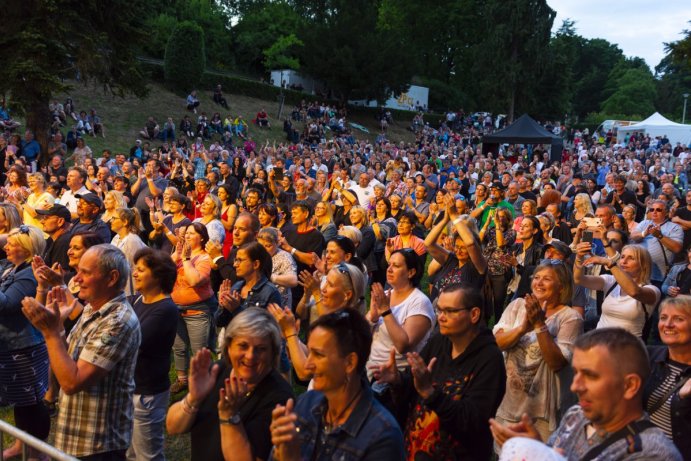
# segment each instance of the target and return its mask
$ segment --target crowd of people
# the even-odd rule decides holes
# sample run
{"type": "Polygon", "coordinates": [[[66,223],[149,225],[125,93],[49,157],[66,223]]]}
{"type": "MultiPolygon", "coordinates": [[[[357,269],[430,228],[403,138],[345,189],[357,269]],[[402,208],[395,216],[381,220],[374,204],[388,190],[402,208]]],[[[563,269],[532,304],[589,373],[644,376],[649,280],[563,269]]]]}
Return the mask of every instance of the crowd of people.
{"type": "MultiPolygon", "coordinates": [[[[483,125],[459,111],[434,128],[420,120],[414,143],[358,140],[347,128],[328,139],[308,131],[295,142],[257,146],[233,134],[223,143],[224,133],[178,132],[168,141],[151,118],[131,152],[103,152],[98,158],[86,147],[84,130],[72,151],[62,147],[59,109],[48,153],[34,152],[32,132],[10,142],[0,135],[0,170],[4,183],[0,213],[0,405],[13,407],[16,426],[44,441],[54,423],[56,448],[83,460],[164,459],[164,434],[190,434],[192,460],[251,459],[458,459],[617,459],[678,460],[691,458],[691,195],[688,185],[691,151],[642,136],[630,136],[623,145],[588,137],[576,137],[557,160],[538,147],[502,146],[498,152],[482,152],[483,125]],[[50,159],[44,167],[31,168],[40,153],[50,159]],[[171,356],[176,378],[170,382],[171,356]]],[[[296,112],[307,124],[322,124],[329,115],[315,103],[296,112]]],[[[3,451],[3,459],[20,455],[23,445],[18,441],[3,451]]],[[[186,102],[190,112],[200,109],[193,92],[186,102]]],[[[217,87],[218,104],[227,103],[217,87]]]]}

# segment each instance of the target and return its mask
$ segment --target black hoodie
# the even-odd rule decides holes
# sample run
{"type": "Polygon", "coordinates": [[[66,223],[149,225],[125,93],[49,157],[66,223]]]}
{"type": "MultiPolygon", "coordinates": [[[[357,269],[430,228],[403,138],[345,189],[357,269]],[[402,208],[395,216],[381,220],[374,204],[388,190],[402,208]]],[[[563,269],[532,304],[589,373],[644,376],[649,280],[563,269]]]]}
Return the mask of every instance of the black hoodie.
{"type": "Polygon", "coordinates": [[[483,328],[462,354],[455,358],[451,358],[452,344],[448,338],[438,333],[433,335],[420,354],[427,365],[434,356],[438,359],[432,370],[432,374],[435,391],[428,399],[423,399],[414,391],[413,380],[409,370],[402,374],[402,388],[396,394],[398,402],[412,402],[408,415],[405,433],[405,440],[408,459],[461,460],[486,460],[490,458],[492,447],[492,436],[489,429],[489,419],[494,417],[504,395],[506,383],[506,374],[503,356],[490,330],[483,328]]]}

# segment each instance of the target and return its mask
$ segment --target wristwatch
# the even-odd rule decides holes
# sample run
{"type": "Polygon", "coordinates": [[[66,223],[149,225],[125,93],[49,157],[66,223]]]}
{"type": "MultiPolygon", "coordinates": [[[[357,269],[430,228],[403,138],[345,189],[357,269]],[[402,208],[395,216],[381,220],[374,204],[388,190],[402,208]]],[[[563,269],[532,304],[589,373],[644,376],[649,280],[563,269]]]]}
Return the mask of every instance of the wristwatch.
{"type": "Polygon", "coordinates": [[[219,423],[221,424],[234,425],[238,425],[242,422],[239,413],[236,413],[231,417],[227,419],[223,419],[219,418],[219,423]]]}

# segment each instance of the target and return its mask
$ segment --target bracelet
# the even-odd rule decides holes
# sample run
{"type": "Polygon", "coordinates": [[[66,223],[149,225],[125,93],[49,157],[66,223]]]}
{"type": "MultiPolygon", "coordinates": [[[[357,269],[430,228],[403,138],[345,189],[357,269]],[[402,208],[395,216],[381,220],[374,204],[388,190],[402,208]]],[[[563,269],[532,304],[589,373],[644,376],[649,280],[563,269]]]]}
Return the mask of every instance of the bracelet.
{"type": "Polygon", "coordinates": [[[392,314],[392,313],[391,309],[387,309],[387,310],[383,312],[383,313],[379,316],[383,318],[391,314],[392,314]]]}
{"type": "Polygon", "coordinates": [[[199,410],[199,408],[191,405],[188,401],[187,397],[190,395],[188,393],[182,400],[182,407],[183,411],[189,415],[195,415],[199,410]]]}
{"type": "Polygon", "coordinates": [[[535,328],[534,329],[535,333],[538,334],[546,332],[548,332],[548,328],[547,325],[542,325],[541,327],[535,328]]]}
{"type": "Polygon", "coordinates": [[[453,223],[451,224],[456,225],[461,222],[462,218],[460,216],[458,217],[451,222],[453,223]]]}
{"type": "Polygon", "coordinates": [[[295,250],[297,249],[293,247],[290,252],[291,255],[294,256],[297,250],[295,250]]]}
{"type": "Polygon", "coordinates": [[[286,342],[289,338],[297,336],[297,333],[292,333],[294,334],[287,335],[285,338],[286,342]]]}

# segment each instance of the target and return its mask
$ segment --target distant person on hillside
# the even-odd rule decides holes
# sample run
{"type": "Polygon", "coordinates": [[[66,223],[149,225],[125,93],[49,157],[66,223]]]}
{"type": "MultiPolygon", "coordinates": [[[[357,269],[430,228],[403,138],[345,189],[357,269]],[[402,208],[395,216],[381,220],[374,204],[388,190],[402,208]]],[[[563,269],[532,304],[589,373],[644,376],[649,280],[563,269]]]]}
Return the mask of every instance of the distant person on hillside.
{"type": "Polygon", "coordinates": [[[156,139],[160,131],[160,127],[153,116],[149,116],[147,121],[145,124],[144,128],[140,131],[140,135],[146,139],[156,139]]]}
{"type": "Polygon", "coordinates": [[[186,100],[187,110],[192,111],[196,114],[197,112],[197,108],[200,104],[200,103],[197,97],[197,93],[195,89],[187,96],[186,100]]]}
{"type": "Polygon", "coordinates": [[[222,92],[222,89],[221,84],[217,84],[216,88],[214,90],[213,97],[213,101],[218,104],[222,106],[226,109],[230,109],[225,98],[222,92]]]}
{"type": "Polygon", "coordinates": [[[99,133],[105,138],[105,131],[103,123],[100,116],[96,114],[96,110],[92,108],[89,115],[87,119],[90,123],[92,127],[92,133],[94,137],[99,133]]]}
{"type": "Polygon", "coordinates": [[[192,138],[194,137],[194,130],[191,119],[188,115],[185,115],[183,119],[181,121],[179,127],[181,133],[185,136],[192,138]]]}
{"type": "Polygon", "coordinates": [[[263,127],[271,128],[271,126],[268,115],[264,108],[263,108],[257,113],[256,118],[256,123],[260,128],[263,127]]]}

